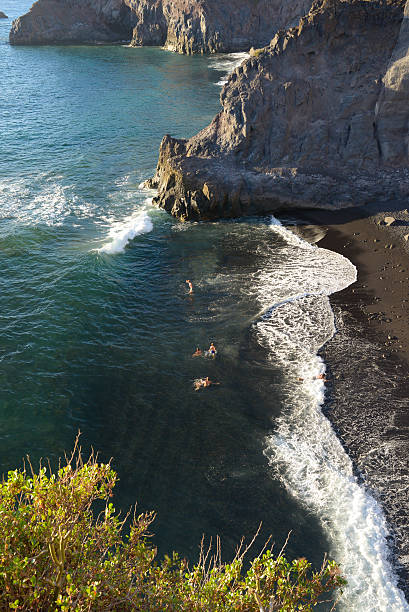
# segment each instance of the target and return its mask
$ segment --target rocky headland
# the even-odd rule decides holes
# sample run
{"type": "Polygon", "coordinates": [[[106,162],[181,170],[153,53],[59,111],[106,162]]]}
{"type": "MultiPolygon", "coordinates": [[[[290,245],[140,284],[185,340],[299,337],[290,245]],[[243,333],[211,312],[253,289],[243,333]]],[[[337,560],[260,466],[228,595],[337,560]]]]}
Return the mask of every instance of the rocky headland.
{"type": "Polygon", "coordinates": [[[310,8],[312,0],[295,0],[290,3],[274,0],[178,0],[169,3],[164,0],[38,0],[28,13],[13,22],[10,37],[11,44],[31,44],[106,43],[127,40],[134,46],[148,45],[163,46],[171,50],[187,54],[241,51],[248,51],[251,46],[263,46],[269,43],[277,30],[295,24],[310,8]]]}
{"type": "Polygon", "coordinates": [[[171,50],[187,54],[241,51],[248,51],[251,46],[262,46],[267,45],[278,29],[292,25],[309,10],[312,0],[295,0],[289,3],[278,0],[229,0],[179,0],[168,4],[162,0],[150,1],[145,0],[133,3],[139,21],[133,30],[132,45],[143,45],[150,44],[163,46],[171,50]]]}
{"type": "Polygon", "coordinates": [[[0,19],[8,19],[8,17],[4,12],[0,11],[0,19]]]}
{"type": "Polygon", "coordinates": [[[196,220],[238,216],[292,208],[321,208],[338,209],[377,200],[403,199],[409,195],[408,143],[409,43],[409,5],[402,0],[318,0],[297,26],[278,32],[267,47],[252,51],[251,57],[233,72],[221,93],[222,109],[209,126],[189,140],[177,140],[165,135],[161,145],[157,174],[149,184],[158,189],[156,203],[181,220],[196,220]]]}
{"type": "Polygon", "coordinates": [[[28,13],[13,21],[9,37],[10,43],[15,45],[50,44],[80,44],[111,43],[130,39],[135,21],[135,17],[127,0],[38,0],[33,5],[28,13]]]}

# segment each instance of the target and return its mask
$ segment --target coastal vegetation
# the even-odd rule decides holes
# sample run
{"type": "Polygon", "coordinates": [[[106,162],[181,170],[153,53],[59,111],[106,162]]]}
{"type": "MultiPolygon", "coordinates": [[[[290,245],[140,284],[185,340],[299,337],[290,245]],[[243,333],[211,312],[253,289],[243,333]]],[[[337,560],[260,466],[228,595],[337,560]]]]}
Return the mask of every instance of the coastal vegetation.
{"type": "Polygon", "coordinates": [[[283,549],[276,556],[268,542],[261,555],[248,561],[249,547],[241,543],[231,563],[222,563],[219,540],[214,551],[202,543],[198,562],[192,566],[175,553],[158,562],[155,548],[150,541],[149,528],[155,517],[154,512],[121,516],[115,510],[111,501],[117,477],[110,464],[100,463],[93,453],[85,462],[77,445],[72,454],[60,463],[59,469],[54,474],[49,463],[35,471],[29,461],[23,469],[10,471],[0,486],[0,517],[3,533],[0,542],[0,610],[38,610],[85,611],[125,610],[161,611],[165,610],[202,611],[220,610],[249,611],[310,611],[324,596],[332,598],[345,583],[335,562],[325,559],[320,569],[315,571],[306,559],[286,560],[283,549]]]}

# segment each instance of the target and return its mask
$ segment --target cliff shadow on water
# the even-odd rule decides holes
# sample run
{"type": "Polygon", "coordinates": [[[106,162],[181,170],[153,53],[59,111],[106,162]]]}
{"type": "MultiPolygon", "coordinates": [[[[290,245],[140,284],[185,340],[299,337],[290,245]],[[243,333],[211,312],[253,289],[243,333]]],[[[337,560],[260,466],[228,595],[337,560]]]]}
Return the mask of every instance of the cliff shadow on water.
{"type": "MultiPolygon", "coordinates": [[[[283,400],[281,396],[282,367],[265,363],[265,352],[254,335],[253,323],[264,307],[253,294],[251,284],[259,272],[259,258],[264,242],[279,243],[266,225],[255,222],[247,227],[246,223],[182,226],[166,223],[166,231],[148,235],[153,248],[144,257],[147,267],[154,270],[154,282],[142,297],[140,287],[129,296],[130,306],[139,319],[148,321],[140,331],[132,333],[136,343],[132,352],[132,375],[117,373],[104,384],[90,387],[87,392],[100,406],[97,440],[105,455],[112,454],[120,466],[122,508],[132,502],[135,490],[143,508],[157,508],[156,539],[162,552],[174,547],[194,560],[202,533],[210,536],[221,535],[224,554],[229,559],[241,535],[252,536],[261,520],[263,524],[259,544],[270,532],[279,547],[291,528],[293,532],[289,545],[289,555],[300,555],[306,545],[315,563],[319,563],[323,552],[328,549],[327,539],[318,523],[282,486],[279,479],[272,477],[267,458],[263,454],[266,436],[271,432],[272,420],[279,414],[283,400]],[[213,340],[218,350],[217,358],[191,357],[198,345],[204,351],[213,340]],[[195,393],[193,381],[205,375],[219,385],[195,393]],[[194,296],[186,295],[186,278],[192,279],[194,296]]],[[[85,395],[82,404],[90,403],[85,395]]]]}
{"type": "Polygon", "coordinates": [[[115,379],[87,392],[100,398],[98,437],[102,449],[121,459],[121,506],[130,502],[130,491],[137,490],[144,508],[155,507],[160,513],[156,531],[160,548],[178,547],[192,559],[202,531],[209,535],[222,534],[227,558],[241,534],[250,535],[263,519],[263,535],[271,532],[278,543],[292,528],[289,555],[303,551],[317,560],[325,549],[340,562],[350,583],[343,602],[347,611],[366,609],[368,598],[375,603],[370,610],[400,610],[405,605],[391,567],[387,545],[388,532],[381,509],[356,481],[351,463],[320,408],[324,400],[323,363],[316,353],[335,331],[328,295],[355,281],[355,269],[343,256],[307,244],[279,225],[258,220],[229,223],[175,225],[166,220],[167,229],[162,235],[150,234],[151,247],[155,244],[161,253],[159,267],[152,255],[157,249],[149,249],[149,264],[160,274],[149,288],[149,308],[141,302],[140,289],[129,296],[133,311],[148,313],[148,325],[134,347],[132,377],[115,374],[115,379]],[[215,360],[191,356],[196,347],[206,348],[212,340],[219,351],[215,360]],[[218,385],[195,393],[193,381],[205,375],[218,385]],[[185,278],[193,281],[194,295],[186,295],[185,278]]]}

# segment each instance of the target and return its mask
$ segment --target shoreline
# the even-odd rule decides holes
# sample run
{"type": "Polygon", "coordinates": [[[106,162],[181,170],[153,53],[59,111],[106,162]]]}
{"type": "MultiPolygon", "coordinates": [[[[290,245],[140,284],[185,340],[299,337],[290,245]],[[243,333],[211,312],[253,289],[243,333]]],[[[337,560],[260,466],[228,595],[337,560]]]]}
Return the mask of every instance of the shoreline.
{"type": "Polygon", "coordinates": [[[338,333],[319,351],[327,364],[329,381],[323,411],[330,421],[354,465],[356,475],[382,507],[391,533],[392,561],[399,578],[399,586],[409,599],[409,500],[406,493],[409,487],[409,330],[407,325],[409,305],[409,243],[404,237],[409,231],[409,216],[407,210],[395,203],[385,206],[377,204],[336,212],[311,210],[299,216],[306,222],[313,224],[325,232],[325,236],[318,241],[319,246],[342,254],[356,266],[358,274],[357,282],[330,297],[338,333]],[[389,227],[381,224],[385,216],[394,216],[398,221],[389,227]]]}

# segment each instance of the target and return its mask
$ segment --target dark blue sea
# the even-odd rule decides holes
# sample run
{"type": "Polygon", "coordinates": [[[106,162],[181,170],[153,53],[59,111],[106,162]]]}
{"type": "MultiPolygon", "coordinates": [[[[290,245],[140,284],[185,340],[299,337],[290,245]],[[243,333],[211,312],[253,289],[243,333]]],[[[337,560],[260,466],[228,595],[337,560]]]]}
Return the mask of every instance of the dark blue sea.
{"type": "Polygon", "coordinates": [[[194,562],[202,536],[221,536],[224,559],[229,560],[242,536],[251,537],[262,522],[260,546],[270,533],[279,550],[290,530],[288,556],[306,556],[318,565],[326,551],[340,562],[349,582],[340,609],[350,612],[387,612],[407,609],[388,559],[387,531],[381,508],[355,481],[351,463],[321,410],[326,386],[317,376],[327,368],[316,352],[336,331],[328,296],[356,281],[356,270],[347,259],[310,243],[294,220],[265,217],[230,222],[181,224],[151,205],[154,193],[139,186],[154,173],[161,136],[189,137],[208,124],[219,109],[220,85],[242,56],[185,57],[155,48],[112,46],[9,47],[8,38],[11,20],[29,9],[29,0],[2,0],[9,20],[0,20],[0,472],[21,466],[25,454],[35,463],[47,456],[53,463],[72,446],[79,430],[85,453],[93,446],[104,460],[112,459],[119,476],[115,506],[123,511],[137,501],[139,511],[153,509],[159,514],[153,529],[160,556],[175,549],[194,562]],[[218,351],[215,359],[191,357],[197,346],[206,350],[213,341],[218,351]],[[207,376],[218,385],[195,392],[194,380],[207,376]],[[188,296],[186,278],[193,282],[194,295],[188,296]]]}

